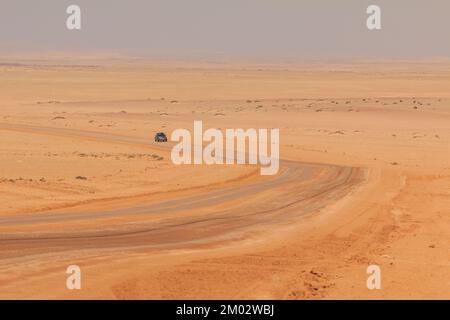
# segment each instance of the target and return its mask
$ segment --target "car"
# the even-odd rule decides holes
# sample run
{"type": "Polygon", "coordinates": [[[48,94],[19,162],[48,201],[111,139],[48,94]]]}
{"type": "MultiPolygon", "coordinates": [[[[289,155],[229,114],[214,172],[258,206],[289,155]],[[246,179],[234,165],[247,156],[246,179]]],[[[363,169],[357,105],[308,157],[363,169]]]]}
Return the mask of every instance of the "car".
{"type": "Polygon", "coordinates": [[[155,142],[167,142],[168,140],[166,134],[162,132],[158,132],[157,134],[156,132],[155,138],[155,142]]]}

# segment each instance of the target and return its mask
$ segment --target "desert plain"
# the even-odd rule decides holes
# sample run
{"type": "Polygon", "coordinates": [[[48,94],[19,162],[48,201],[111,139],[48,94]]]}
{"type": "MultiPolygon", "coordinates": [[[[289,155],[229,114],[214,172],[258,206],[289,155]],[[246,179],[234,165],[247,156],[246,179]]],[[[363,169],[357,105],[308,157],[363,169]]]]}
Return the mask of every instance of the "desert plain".
{"type": "Polygon", "coordinates": [[[73,60],[25,57],[1,59],[0,76],[0,299],[450,299],[450,62],[445,60],[275,64],[156,61],[141,59],[86,58],[73,60]],[[191,129],[195,119],[210,128],[280,128],[280,170],[275,176],[261,176],[257,165],[174,165],[169,155],[174,142],[157,143],[152,139],[157,131],[169,133],[178,128],[191,129]],[[82,290],[66,289],[67,269],[71,264],[81,267],[82,290]],[[381,290],[369,290],[366,286],[368,265],[381,266],[381,290]]]}

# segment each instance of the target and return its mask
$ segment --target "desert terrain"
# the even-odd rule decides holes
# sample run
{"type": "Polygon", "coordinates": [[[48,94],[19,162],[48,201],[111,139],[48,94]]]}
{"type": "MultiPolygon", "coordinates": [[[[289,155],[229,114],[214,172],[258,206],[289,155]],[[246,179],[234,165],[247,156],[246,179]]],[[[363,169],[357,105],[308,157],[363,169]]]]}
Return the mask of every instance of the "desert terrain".
{"type": "Polygon", "coordinates": [[[0,60],[0,299],[446,299],[450,297],[450,61],[417,61],[289,64],[158,62],[135,59],[82,59],[78,60],[21,58],[0,60]],[[256,165],[173,165],[169,155],[174,142],[154,143],[155,132],[170,133],[179,127],[191,130],[195,119],[210,128],[280,128],[280,171],[275,176],[261,176],[256,165]],[[66,289],[67,266],[79,265],[82,272],[82,290],[66,289]],[[366,268],[373,263],[381,267],[381,290],[368,290],[366,268]]]}

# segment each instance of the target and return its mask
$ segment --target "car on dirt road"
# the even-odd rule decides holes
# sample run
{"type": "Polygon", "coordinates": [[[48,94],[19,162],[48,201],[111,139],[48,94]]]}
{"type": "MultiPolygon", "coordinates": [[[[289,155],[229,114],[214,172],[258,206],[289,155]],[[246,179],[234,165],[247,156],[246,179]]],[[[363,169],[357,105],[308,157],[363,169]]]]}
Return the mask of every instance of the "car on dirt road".
{"type": "Polygon", "coordinates": [[[162,132],[158,132],[157,134],[156,132],[155,138],[155,142],[167,142],[168,140],[166,134],[162,132]]]}

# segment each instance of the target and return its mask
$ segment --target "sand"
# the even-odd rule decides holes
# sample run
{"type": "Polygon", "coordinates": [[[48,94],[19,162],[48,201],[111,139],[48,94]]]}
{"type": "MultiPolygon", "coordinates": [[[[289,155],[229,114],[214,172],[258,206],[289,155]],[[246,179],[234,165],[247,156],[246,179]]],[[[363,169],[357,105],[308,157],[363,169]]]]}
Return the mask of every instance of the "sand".
{"type": "Polygon", "coordinates": [[[14,64],[0,63],[0,192],[2,204],[0,212],[0,298],[9,299],[351,299],[449,299],[450,188],[450,64],[443,61],[272,65],[98,60],[76,64],[25,59],[14,64]],[[173,143],[153,143],[154,133],[182,128],[192,129],[194,120],[202,120],[205,128],[280,128],[280,172],[274,176],[261,176],[257,165],[173,165],[169,157],[173,143]],[[66,267],[77,264],[82,270],[82,290],[66,290],[66,267]],[[368,290],[366,268],[372,264],[382,267],[381,290],[368,290]]]}

